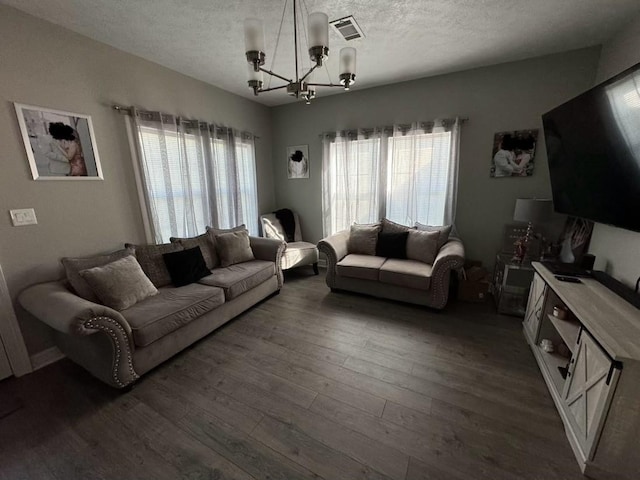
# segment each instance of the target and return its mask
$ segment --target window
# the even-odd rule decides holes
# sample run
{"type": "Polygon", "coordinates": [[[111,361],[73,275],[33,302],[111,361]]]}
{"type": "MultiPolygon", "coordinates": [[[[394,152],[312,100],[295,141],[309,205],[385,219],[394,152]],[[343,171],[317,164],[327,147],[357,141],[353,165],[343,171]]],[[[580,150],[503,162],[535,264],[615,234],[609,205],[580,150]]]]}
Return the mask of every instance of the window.
{"type": "Polygon", "coordinates": [[[451,132],[406,135],[389,139],[387,156],[388,162],[388,175],[386,193],[386,217],[395,222],[412,226],[416,222],[429,225],[444,225],[445,210],[450,171],[449,164],[451,140],[451,132]]]}
{"type": "Polygon", "coordinates": [[[208,224],[225,229],[245,223],[252,235],[256,235],[258,222],[257,187],[253,138],[247,135],[235,135],[231,129],[224,129],[225,135],[220,138],[211,138],[208,125],[196,122],[188,122],[178,128],[172,117],[149,114],[137,121],[140,159],[145,197],[154,240],[158,243],[168,242],[170,237],[189,237],[204,233],[208,224]]]}
{"type": "Polygon", "coordinates": [[[339,134],[335,137],[325,136],[323,143],[323,211],[325,236],[350,227],[352,223],[374,223],[384,216],[395,222],[411,226],[418,222],[431,225],[441,225],[453,223],[457,179],[458,121],[450,128],[445,128],[443,121],[441,126],[425,128],[414,126],[395,127],[393,133],[376,129],[373,134],[345,137],[339,134]]]}

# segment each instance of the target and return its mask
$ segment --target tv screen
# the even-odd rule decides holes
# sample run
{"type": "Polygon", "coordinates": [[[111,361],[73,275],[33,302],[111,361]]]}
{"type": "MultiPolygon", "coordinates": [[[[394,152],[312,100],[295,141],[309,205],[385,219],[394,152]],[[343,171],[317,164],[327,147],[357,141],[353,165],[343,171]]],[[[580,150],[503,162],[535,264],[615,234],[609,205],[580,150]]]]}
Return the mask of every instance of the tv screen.
{"type": "Polygon", "coordinates": [[[543,123],[555,211],[640,232],[640,63],[630,69],[599,85],[543,115],[543,123]]]}

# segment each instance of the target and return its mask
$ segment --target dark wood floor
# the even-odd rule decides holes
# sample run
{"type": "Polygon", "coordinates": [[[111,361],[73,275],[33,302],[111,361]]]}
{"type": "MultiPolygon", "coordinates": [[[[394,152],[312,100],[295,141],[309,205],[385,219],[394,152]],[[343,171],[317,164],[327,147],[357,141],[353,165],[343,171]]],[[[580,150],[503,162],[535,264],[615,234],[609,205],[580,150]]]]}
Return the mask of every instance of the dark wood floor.
{"type": "Polygon", "coordinates": [[[565,480],[582,478],[545,385],[522,335],[519,319],[495,315],[490,305],[452,304],[444,313],[345,293],[330,293],[321,276],[313,277],[304,272],[289,274],[281,294],[261,304],[144,377],[131,393],[122,394],[104,385],[66,359],[23,378],[1,382],[0,390],[23,399],[24,407],[0,420],[0,479],[282,479],[386,479],[403,480],[516,479],[565,480]]]}

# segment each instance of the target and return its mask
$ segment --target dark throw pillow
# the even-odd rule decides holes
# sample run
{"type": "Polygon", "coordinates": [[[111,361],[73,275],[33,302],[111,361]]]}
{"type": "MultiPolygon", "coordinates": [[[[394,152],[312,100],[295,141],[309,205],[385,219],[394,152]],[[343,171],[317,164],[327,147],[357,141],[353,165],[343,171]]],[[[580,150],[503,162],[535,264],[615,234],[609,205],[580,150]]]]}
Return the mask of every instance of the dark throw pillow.
{"type": "Polygon", "coordinates": [[[195,282],[212,273],[207,268],[200,247],[195,247],[185,250],[163,254],[163,258],[171,279],[172,284],[177,287],[184,286],[195,282]]]}
{"type": "Polygon", "coordinates": [[[378,238],[376,246],[376,256],[390,258],[407,259],[407,253],[406,246],[409,233],[410,232],[407,231],[403,232],[399,232],[389,233],[381,232],[378,234],[378,238]]]}

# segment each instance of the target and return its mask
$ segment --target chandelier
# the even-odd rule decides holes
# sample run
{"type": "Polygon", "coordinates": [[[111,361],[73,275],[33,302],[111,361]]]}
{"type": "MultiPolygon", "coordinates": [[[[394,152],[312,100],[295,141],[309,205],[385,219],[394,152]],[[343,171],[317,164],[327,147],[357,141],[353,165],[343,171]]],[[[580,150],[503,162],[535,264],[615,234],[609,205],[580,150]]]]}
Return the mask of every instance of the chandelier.
{"type": "MultiPolygon", "coordinates": [[[[301,76],[301,67],[298,56],[298,33],[297,0],[292,0],[293,8],[295,79],[291,79],[264,68],[266,58],[263,21],[253,18],[245,20],[244,27],[246,57],[249,69],[249,75],[248,86],[253,89],[254,95],[275,90],[285,89],[289,95],[304,99],[308,105],[316,94],[316,87],[341,87],[348,91],[355,81],[356,53],[355,48],[345,47],[340,50],[339,73],[339,84],[329,83],[313,83],[313,76],[316,69],[323,66],[323,62],[329,57],[328,15],[317,11],[308,15],[308,53],[313,66],[301,76]],[[263,88],[263,72],[286,82],[286,84],[268,88],[263,88]]],[[[274,52],[274,59],[277,49],[288,0],[285,5],[274,52]]]]}

